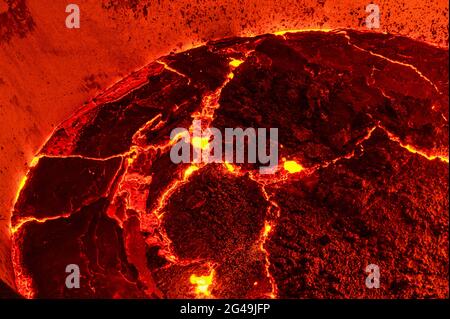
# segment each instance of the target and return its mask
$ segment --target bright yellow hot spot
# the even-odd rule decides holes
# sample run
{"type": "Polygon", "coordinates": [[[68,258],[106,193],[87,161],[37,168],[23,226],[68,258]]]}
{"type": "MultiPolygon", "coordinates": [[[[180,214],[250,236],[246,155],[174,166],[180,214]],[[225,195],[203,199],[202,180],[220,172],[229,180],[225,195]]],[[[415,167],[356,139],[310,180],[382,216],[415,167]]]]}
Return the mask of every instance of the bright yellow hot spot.
{"type": "Polygon", "coordinates": [[[265,225],[264,233],[264,237],[267,237],[270,232],[272,228],[272,226],[268,224],[265,225]]]}
{"type": "Polygon", "coordinates": [[[301,171],[304,169],[301,165],[294,161],[285,161],[284,164],[284,169],[290,173],[296,173],[301,171]]]}
{"type": "Polygon", "coordinates": [[[190,283],[197,286],[195,288],[195,293],[198,295],[202,295],[207,297],[211,295],[211,293],[209,290],[209,288],[212,283],[213,278],[214,274],[214,270],[212,270],[209,275],[205,276],[198,276],[194,274],[193,273],[190,277],[190,283]]]}
{"type": "Polygon", "coordinates": [[[193,137],[191,141],[192,145],[196,148],[205,149],[209,146],[209,138],[207,137],[193,137]]]}
{"type": "Polygon", "coordinates": [[[227,162],[224,163],[228,171],[233,172],[235,171],[235,167],[229,163],[227,162]]]}
{"type": "Polygon", "coordinates": [[[199,169],[197,166],[193,165],[189,166],[191,167],[188,167],[184,173],[184,177],[185,179],[190,176],[193,172],[199,169]]]}
{"type": "Polygon", "coordinates": [[[231,59],[230,63],[229,61],[229,65],[233,67],[237,67],[245,61],[242,60],[234,59],[231,59]]]}

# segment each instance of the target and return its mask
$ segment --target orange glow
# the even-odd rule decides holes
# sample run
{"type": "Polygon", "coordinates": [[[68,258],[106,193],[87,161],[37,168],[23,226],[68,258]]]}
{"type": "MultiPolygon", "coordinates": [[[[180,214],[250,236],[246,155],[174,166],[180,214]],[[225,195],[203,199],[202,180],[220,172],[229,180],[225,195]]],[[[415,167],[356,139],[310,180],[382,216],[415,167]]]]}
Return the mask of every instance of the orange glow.
{"type": "Polygon", "coordinates": [[[18,244],[17,244],[15,236],[13,236],[13,241],[11,253],[12,257],[12,262],[16,271],[15,273],[17,290],[24,298],[28,299],[32,299],[34,296],[32,281],[31,277],[29,276],[21,266],[20,253],[18,244]]]}
{"type": "Polygon", "coordinates": [[[294,161],[285,161],[283,165],[284,169],[290,173],[292,173],[291,174],[300,172],[305,169],[303,167],[303,166],[294,161]]]}
{"type": "Polygon", "coordinates": [[[28,178],[26,174],[21,180],[18,187],[18,190],[17,190],[15,198],[14,203],[16,203],[22,190],[24,187],[28,178]]]}
{"type": "Polygon", "coordinates": [[[195,292],[198,297],[207,297],[211,296],[211,293],[209,289],[212,283],[214,275],[214,269],[212,269],[209,275],[205,276],[198,276],[194,274],[193,273],[190,277],[190,283],[196,286],[195,288],[195,292]]]}
{"type": "Polygon", "coordinates": [[[307,32],[316,31],[325,32],[329,32],[333,30],[334,29],[322,28],[324,29],[318,28],[306,28],[302,29],[297,29],[289,30],[277,31],[273,33],[275,35],[282,36],[286,34],[287,33],[307,32]]]}
{"type": "MultiPolygon", "coordinates": [[[[176,4],[172,10],[162,10],[161,12],[169,11],[167,16],[163,14],[154,24],[144,23],[148,19],[140,16],[137,10],[128,9],[128,5],[119,6],[118,14],[112,10],[105,14],[97,14],[106,12],[103,7],[100,12],[97,5],[86,8],[94,24],[100,26],[109,26],[100,28],[98,34],[99,41],[91,41],[95,45],[89,50],[85,50],[83,43],[77,43],[74,39],[67,39],[68,47],[74,47],[72,56],[63,61],[59,61],[60,57],[46,56],[46,51],[39,59],[42,63],[31,63],[37,58],[29,57],[26,53],[30,43],[34,45],[40,32],[31,32],[20,41],[11,42],[16,46],[19,53],[14,55],[26,59],[22,61],[13,61],[12,67],[26,65],[31,66],[31,72],[23,72],[25,83],[33,83],[42,80],[38,77],[43,73],[42,85],[36,85],[31,89],[35,91],[45,91],[42,99],[30,99],[29,96],[24,96],[24,100],[31,100],[30,106],[38,119],[43,117],[48,110],[53,110],[53,104],[57,106],[52,113],[53,119],[46,121],[42,121],[42,132],[48,131],[50,127],[49,123],[55,123],[76,106],[73,101],[83,101],[93,96],[95,90],[87,89],[90,85],[69,80],[68,86],[73,88],[58,88],[58,84],[72,68],[75,79],[82,79],[91,74],[97,74],[99,68],[105,71],[96,79],[95,86],[102,87],[107,87],[113,83],[115,78],[123,73],[127,74],[147,61],[153,61],[153,59],[170,50],[185,50],[187,46],[195,46],[212,39],[224,36],[240,36],[252,31],[256,35],[275,30],[281,26],[287,29],[292,29],[317,25],[322,25],[333,28],[347,26],[363,29],[364,23],[356,24],[367,15],[363,9],[367,3],[346,1],[334,3],[328,2],[314,8],[314,14],[310,14],[308,10],[300,11],[292,5],[291,1],[271,2],[259,3],[253,0],[248,2],[240,2],[227,8],[217,6],[209,7],[205,4],[201,4],[197,10],[186,10],[187,18],[179,20],[179,15],[170,13],[170,11],[177,12],[180,6],[184,10],[185,3],[176,4]],[[114,34],[116,48],[114,50],[102,48],[102,44],[111,35],[111,30],[114,34]],[[199,11],[212,9],[211,16],[215,15],[218,19],[195,19],[199,11]],[[88,64],[78,63],[63,63],[67,60],[71,61],[71,57],[80,61],[87,60],[88,64]],[[41,68],[52,69],[52,65],[58,70],[54,72],[35,72],[41,68]],[[148,39],[153,44],[146,49],[141,48],[141,43],[147,43],[148,39]],[[74,92],[68,98],[65,93],[61,98],[61,91],[74,92]],[[89,59],[83,57],[85,51],[95,58],[89,59]],[[353,12],[355,8],[363,13],[354,16],[353,12]],[[132,41],[141,38],[143,34],[147,34],[143,41],[132,41]],[[194,21],[192,25],[186,25],[186,19],[194,21]],[[123,23],[130,26],[123,33],[123,23]],[[46,83],[50,84],[48,89],[42,90],[46,83]],[[223,25],[232,25],[233,27],[223,29],[223,25]],[[148,32],[142,32],[142,25],[148,32]],[[38,81],[33,81],[35,77],[38,81]],[[54,103],[55,99],[59,103],[54,103]]],[[[317,168],[312,168],[300,159],[298,163],[294,161],[283,161],[284,173],[265,178],[258,176],[258,185],[268,203],[267,214],[268,221],[257,230],[261,244],[261,252],[265,257],[267,275],[272,285],[272,291],[269,296],[275,299],[277,290],[275,281],[270,272],[269,251],[264,248],[269,236],[273,236],[278,230],[276,220],[281,210],[276,202],[275,195],[269,196],[265,189],[266,184],[286,180],[304,175],[317,168]],[[298,175],[291,175],[299,172],[303,173],[298,175]],[[307,165],[306,169],[301,164],[307,165]]],[[[413,7],[413,18],[394,17],[399,7],[389,4],[383,4],[385,13],[389,9],[393,16],[382,21],[382,31],[390,30],[427,39],[433,39],[433,36],[428,34],[422,35],[421,24],[426,29],[434,15],[423,9],[420,1],[412,0],[411,5],[407,4],[400,11],[409,13],[413,7]],[[415,12],[422,16],[422,23],[416,23],[417,16],[415,12]],[[416,24],[420,30],[414,31],[416,24]]],[[[168,201],[174,192],[189,179],[194,172],[202,168],[201,164],[187,166],[173,171],[177,174],[169,180],[163,180],[163,192],[157,194],[151,205],[157,205],[153,215],[146,211],[147,205],[138,210],[139,204],[133,194],[126,198],[126,207],[134,210],[139,214],[160,218],[168,201]]],[[[202,271],[198,269],[194,272],[191,267],[191,272],[184,275],[184,285],[191,289],[197,296],[208,297],[212,294],[219,296],[218,288],[215,270],[211,268],[202,271]],[[187,282],[188,277],[193,287],[187,282]]],[[[12,255],[18,291],[24,296],[29,298],[33,296],[32,283],[31,279],[20,262],[20,257],[22,253],[17,246],[21,243],[14,238],[12,255]]],[[[214,110],[220,107],[219,100],[221,90],[227,81],[223,86],[205,98],[203,102],[199,118],[208,120],[208,127],[214,118],[214,110]]],[[[19,237],[24,229],[19,229],[25,224],[43,223],[53,218],[39,219],[32,217],[21,218],[11,228],[14,237],[19,237]]],[[[448,154],[426,154],[410,145],[403,145],[399,142],[402,148],[431,160],[437,159],[448,163],[448,154]]],[[[148,146],[142,140],[141,144],[147,148],[140,148],[139,152],[149,150],[167,151],[173,144],[183,138],[183,133],[179,133],[174,139],[165,144],[148,146]]],[[[185,74],[171,67],[164,62],[157,61],[166,73],[172,72],[177,74],[169,74],[178,81],[182,77],[182,83],[191,83],[191,79],[185,74]]],[[[147,171],[148,175],[142,180],[136,180],[133,191],[137,192],[143,189],[148,189],[153,177],[153,163],[147,171]]],[[[144,132],[157,127],[163,127],[164,122],[155,122],[162,117],[159,115],[147,122],[137,134],[135,138],[145,138],[144,132]]],[[[241,65],[245,61],[238,59],[226,60],[225,65],[229,62],[230,72],[227,77],[228,81],[239,77],[238,73],[234,74],[233,70],[241,65]]],[[[35,5],[32,9],[36,26],[44,18],[47,10],[44,6],[35,5]]],[[[224,167],[228,170],[222,169],[224,174],[230,172],[236,174],[248,174],[243,167],[224,162],[224,167]]],[[[204,150],[209,148],[209,139],[196,137],[190,141],[194,148],[204,150]]],[[[27,175],[13,180],[13,186],[19,186],[14,202],[16,202],[27,182],[27,175]]],[[[331,29],[302,29],[275,32],[279,39],[283,37],[288,37],[287,33],[292,32],[319,31],[327,33],[331,29]]],[[[33,150],[41,143],[42,137],[39,132],[36,137],[21,143],[33,150]]],[[[122,156],[125,163],[132,165],[137,156],[129,153],[115,156],[122,156]],[[125,158],[125,154],[130,156],[125,158]]],[[[164,228],[155,222],[149,226],[162,232],[163,241],[171,242],[165,235],[164,228]]],[[[168,247],[166,258],[173,263],[180,262],[168,247]]],[[[442,29],[441,19],[437,19],[437,23],[433,25],[432,32],[442,29]]],[[[30,167],[37,166],[41,157],[33,157],[30,167]]],[[[5,133],[9,127],[8,121],[13,128],[17,121],[5,120],[6,126],[5,133]]],[[[8,89],[4,95],[8,108],[11,95],[10,96],[8,89]]],[[[118,192],[108,191],[108,197],[122,195],[118,192]]],[[[411,65],[418,74],[434,85],[431,81],[411,65]]],[[[123,190],[131,194],[130,186],[124,184],[123,190]]],[[[448,36],[444,33],[444,44],[448,47],[448,36]]],[[[155,182],[155,189],[160,191],[159,182],[155,182]]],[[[18,75],[13,71],[10,78],[15,79],[18,75]]],[[[14,193],[13,189],[7,200],[8,204],[14,193]]],[[[258,277],[261,286],[265,287],[263,279],[258,277]]],[[[148,153],[148,157],[153,161],[153,153],[148,153]]],[[[446,28],[445,21],[443,27],[448,31],[448,19],[446,28]]],[[[30,97],[34,96],[37,92],[30,92],[30,97]]],[[[375,56],[382,57],[381,55],[370,52],[375,56]]],[[[23,145],[13,146],[19,148],[24,148],[23,145]]],[[[17,89],[20,93],[20,85],[16,85],[17,89]]],[[[58,36],[60,39],[64,39],[64,35],[58,36]]],[[[271,194],[273,194],[272,188],[268,188],[271,194]]],[[[174,105],[175,111],[180,106],[174,105]]],[[[129,181],[122,177],[124,183],[129,181]]],[[[117,184],[114,178],[112,185],[117,184]]],[[[129,171],[125,164],[125,172],[129,171]]],[[[124,219],[129,217],[126,212],[124,219]]],[[[7,41],[5,47],[9,50],[7,41]]],[[[120,176],[119,170],[115,176],[120,176]]],[[[34,174],[29,174],[29,180],[34,174]]],[[[191,262],[186,259],[181,262],[191,262]]],[[[144,216],[140,222],[143,224],[144,216]]],[[[121,226],[122,221],[117,220],[121,226]]],[[[255,280],[254,285],[259,285],[255,280]]],[[[25,121],[25,127],[29,124],[25,121]]],[[[102,161],[107,159],[95,159],[102,161]]],[[[163,246],[161,253],[165,251],[163,246]]],[[[118,293],[113,297],[119,297],[118,293]]],[[[6,70],[5,74],[11,73],[6,70]]],[[[21,67],[16,70],[25,69],[21,67]]],[[[57,158],[59,156],[48,156],[57,158]]],[[[198,172],[193,176],[198,176],[198,172]]],[[[5,157],[7,161],[11,160],[5,157]]],[[[88,157],[79,157],[88,159],[88,157]]]]}
{"type": "Polygon", "coordinates": [[[185,179],[189,177],[193,172],[198,170],[200,168],[196,167],[198,166],[192,165],[189,167],[188,167],[184,173],[184,177],[185,179]]]}
{"type": "Polygon", "coordinates": [[[38,163],[41,157],[44,157],[41,155],[39,156],[35,156],[32,160],[29,165],[30,168],[35,167],[38,163]]]}

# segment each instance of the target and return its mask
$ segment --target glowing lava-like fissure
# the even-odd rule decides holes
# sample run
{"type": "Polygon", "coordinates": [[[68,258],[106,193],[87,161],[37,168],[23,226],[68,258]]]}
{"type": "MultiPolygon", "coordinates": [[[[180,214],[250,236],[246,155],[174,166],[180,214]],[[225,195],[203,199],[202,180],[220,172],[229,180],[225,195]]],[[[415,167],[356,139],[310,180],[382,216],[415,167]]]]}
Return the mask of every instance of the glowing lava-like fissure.
{"type": "MultiPolygon", "coordinates": [[[[158,60],[154,68],[157,72],[155,76],[173,78],[175,83],[164,84],[154,95],[158,97],[152,100],[152,96],[140,99],[134,105],[147,102],[147,98],[154,103],[172,99],[177,100],[170,107],[170,111],[180,115],[184,119],[177,123],[175,116],[164,114],[163,106],[153,113],[149,114],[129,138],[131,144],[126,149],[107,156],[68,154],[61,155],[42,152],[31,161],[30,170],[20,183],[16,198],[16,209],[13,215],[11,229],[13,240],[12,254],[18,290],[24,296],[30,298],[36,295],[32,273],[25,268],[22,254],[24,234],[30,228],[60,221],[73,222],[73,219],[81,214],[82,209],[99,201],[109,201],[104,213],[110,220],[94,227],[82,226],[89,230],[96,227],[105,227],[111,232],[117,226],[117,233],[122,235],[128,240],[123,249],[127,258],[140,273],[138,279],[146,285],[144,297],[161,297],[165,295],[156,289],[157,283],[164,276],[171,278],[177,274],[168,275],[164,273],[172,268],[184,275],[179,287],[187,287],[185,297],[208,298],[221,297],[215,293],[220,290],[220,265],[205,257],[186,258],[179,255],[174,247],[173,239],[168,235],[163,223],[168,206],[184,187],[210,167],[207,161],[176,166],[171,164],[167,154],[176,142],[187,137],[180,134],[171,140],[167,140],[165,125],[186,125],[191,136],[195,132],[194,121],[200,121],[204,132],[213,126],[218,117],[230,118],[237,123],[267,124],[275,117],[280,116],[281,122],[272,122],[278,125],[285,125],[290,121],[285,121],[281,110],[267,116],[259,110],[252,109],[250,105],[254,94],[283,88],[284,83],[279,79],[295,76],[291,69],[299,66],[299,57],[289,60],[295,51],[286,48],[296,41],[289,42],[291,31],[284,31],[268,36],[269,45],[264,46],[264,40],[258,39],[258,44],[239,43],[236,49],[227,51],[226,66],[227,72],[220,77],[221,82],[211,90],[203,87],[201,92],[195,85],[196,79],[192,74],[205,73],[212,68],[182,70],[164,60],[158,60]],[[76,209],[65,211],[60,210],[52,215],[27,215],[27,209],[21,210],[22,201],[31,190],[27,188],[36,177],[34,172],[39,170],[43,162],[54,160],[76,160],[93,162],[100,167],[99,173],[104,175],[108,168],[101,166],[117,159],[118,164],[105,185],[94,179],[90,189],[95,190],[97,198],[91,194],[78,200],[69,199],[69,208],[81,201],[86,205],[76,209]],[[227,95],[225,102],[229,108],[231,102],[238,103],[244,101],[238,110],[246,108],[245,119],[234,109],[228,113],[219,113],[224,107],[219,104],[227,88],[227,95]],[[178,101],[178,93],[193,90],[193,96],[200,96],[198,106],[188,110],[189,101],[195,99],[191,96],[186,100],[178,101]],[[258,65],[258,75],[252,78],[250,73],[247,79],[235,70],[242,67],[250,69],[251,62],[258,65]],[[280,45],[279,53],[286,54],[285,58],[289,62],[286,67],[269,54],[277,54],[270,49],[275,45],[280,45]],[[149,271],[146,259],[150,254],[159,264],[149,271]],[[280,72],[281,76],[272,78],[275,84],[270,86],[270,72],[280,72]],[[229,88],[230,81],[244,81],[244,85],[229,88]],[[158,137],[158,143],[153,143],[149,137],[158,137]],[[251,80],[257,82],[256,89],[250,85],[251,80]],[[248,96],[233,96],[234,91],[248,96]],[[176,92],[172,96],[169,88],[176,92]],[[261,80],[262,75],[268,77],[261,80]]],[[[335,123],[325,125],[330,133],[336,126],[340,131],[334,135],[329,145],[319,145],[328,138],[324,135],[306,145],[311,154],[302,149],[290,150],[282,149],[282,158],[275,173],[266,176],[247,166],[225,162],[220,165],[220,173],[237,179],[246,178],[255,183],[266,204],[263,226],[258,233],[256,248],[249,256],[260,255],[264,275],[252,281],[252,287],[256,292],[252,296],[270,298],[286,296],[289,289],[282,282],[283,277],[279,272],[280,263],[273,262],[270,248],[284,230],[279,224],[286,205],[295,206],[296,196],[286,199],[283,207],[279,199],[284,197],[278,193],[281,188],[292,183],[301,182],[302,189],[298,196],[314,191],[318,187],[316,181],[323,172],[349,162],[359,160],[363,157],[365,145],[373,140],[380,142],[382,133],[388,136],[388,141],[415,156],[431,161],[448,163],[448,153],[429,150],[422,150],[394,134],[385,127],[379,117],[365,114],[374,111],[370,109],[352,119],[354,123],[363,118],[367,122],[362,129],[350,137],[351,126],[341,126],[335,123]],[[268,287],[264,287],[264,281],[268,282],[268,287]],[[315,149],[311,145],[321,146],[315,149]]],[[[344,31],[319,30],[331,35],[343,37],[355,51],[411,71],[429,86],[433,87],[433,94],[443,94],[436,81],[410,63],[398,61],[393,58],[371,51],[353,43],[349,34],[344,31]]],[[[190,209],[199,209],[201,216],[212,218],[212,222],[217,223],[216,216],[210,217],[202,208],[209,199],[200,192],[194,192],[185,200],[190,209]]],[[[270,99],[263,95],[262,103],[274,98],[280,98],[280,104],[295,101],[294,105],[299,105],[297,98],[302,91],[293,87],[289,91],[271,95],[270,99]]],[[[190,141],[190,147],[207,156],[211,146],[211,136],[194,136],[190,141]]],[[[290,142],[289,148],[293,145],[292,139],[297,137],[297,142],[309,141],[314,133],[314,127],[294,128],[287,138],[290,142]]],[[[312,82],[307,82],[311,90],[305,98],[310,98],[311,105],[321,98],[318,94],[325,91],[313,87],[312,82]]],[[[317,118],[326,121],[336,114],[307,114],[305,121],[317,118]]],[[[117,277],[127,285],[134,282],[121,272],[117,277]]],[[[320,55],[324,53],[309,56],[308,63],[318,62],[314,59],[327,58],[320,55]]],[[[323,235],[319,241],[325,248],[329,240],[323,235]]],[[[80,236],[86,240],[100,236],[95,232],[89,236],[80,236]]],[[[298,235],[292,227],[285,231],[293,236],[298,235]]],[[[341,78],[343,72],[338,72],[338,84],[345,83],[341,78]]],[[[295,210],[300,220],[306,215],[295,210]]],[[[138,81],[140,89],[151,82],[143,83],[138,81]]],[[[352,100],[347,97],[344,104],[351,105],[352,100]]],[[[203,56],[206,60],[209,54],[198,50],[203,56]]],[[[319,75],[308,69],[307,74],[319,75]]],[[[324,194],[326,200],[334,196],[324,194]]],[[[288,268],[292,262],[288,261],[284,266],[288,268]]],[[[305,34],[313,30],[300,30],[305,34]]],[[[214,190],[213,194],[220,193],[220,190],[214,190]]],[[[348,113],[348,118],[352,117],[354,113],[348,113]]],[[[433,114],[441,111],[432,109],[433,114]]],[[[389,95],[385,94],[384,98],[389,99],[389,95]]],[[[201,256],[203,252],[194,252],[201,256]]],[[[133,94],[140,94],[135,89],[133,94]]],[[[94,176],[94,171],[87,170],[94,176]]],[[[356,241],[349,237],[349,242],[356,241]]],[[[114,98],[115,103],[121,99],[114,98]]],[[[326,72],[331,72],[327,66],[326,72]]],[[[299,83],[304,78],[298,78],[299,83]]],[[[365,180],[362,185],[368,184],[365,180]]]]}

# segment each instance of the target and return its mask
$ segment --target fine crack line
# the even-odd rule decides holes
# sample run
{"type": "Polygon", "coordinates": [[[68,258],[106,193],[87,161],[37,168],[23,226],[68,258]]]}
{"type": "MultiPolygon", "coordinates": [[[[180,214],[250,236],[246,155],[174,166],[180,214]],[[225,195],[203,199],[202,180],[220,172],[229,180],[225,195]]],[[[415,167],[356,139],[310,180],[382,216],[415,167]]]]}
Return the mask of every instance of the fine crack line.
{"type": "Polygon", "coordinates": [[[392,59],[384,56],[378,53],[375,53],[369,50],[363,48],[351,42],[351,38],[350,37],[346,31],[343,32],[345,38],[348,40],[348,45],[349,45],[361,51],[368,53],[373,56],[380,58],[394,64],[402,65],[411,69],[422,78],[431,85],[432,85],[435,90],[440,94],[442,94],[442,93],[436,85],[427,77],[423,74],[422,74],[418,68],[411,64],[398,61],[392,59]]]}

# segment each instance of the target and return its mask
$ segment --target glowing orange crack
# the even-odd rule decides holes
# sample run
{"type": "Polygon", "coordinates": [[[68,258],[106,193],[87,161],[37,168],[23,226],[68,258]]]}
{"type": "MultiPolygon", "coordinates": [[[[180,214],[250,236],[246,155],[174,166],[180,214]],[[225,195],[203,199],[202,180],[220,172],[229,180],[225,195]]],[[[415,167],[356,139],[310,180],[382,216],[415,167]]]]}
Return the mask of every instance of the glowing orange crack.
{"type": "Polygon", "coordinates": [[[272,299],[276,298],[277,293],[278,289],[276,283],[276,282],[270,271],[270,266],[271,264],[269,259],[270,255],[268,251],[264,247],[269,235],[272,230],[273,226],[267,221],[266,220],[263,231],[261,237],[259,250],[264,254],[264,259],[265,263],[264,264],[266,275],[270,283],[271,287],[271,291],[267,295],[268,297],[272,299]]]}
{"type": "Polygon", "coordinates": [[[71,213],[67,214],[61,214],[56,216],[41,218],[29,217],[25,217],[23,218],[13,226],[11,226],[11,233],[14,234],[24,225],[31,222],[42,223],[46,223],[44,222],[55,220],[62,218],[68,218],[73,214],[71,213]]]}
{"type": "Polygon", "coordinates": [[[249,177],[257,183],[260,187],[263,196],[268,204],[266,215],[267,220],[265,222],[260,239],[259,249],[263,253],[264,257],[264,264],[266,275],[270,283],[271,287],[271,291],[266,295],[272,299],[276,298],[278,291],[278,289],[275,278],[271,275],[270,268],[271,264],[269,259],[270,255],[268,251],[265,248],[265,244],[268,239],[269,235],[273,229],[275,225],[276,220],[280,217],[281,210],[277,202],[271,199],[266,190],[264,185],[259,182],[254,176],[249,175],[249,177]]]}
{"type": "Polygon", "coordinates": [[[324,28],[323,29],[319,28],[307,28],[303,29],[295,29],[278,31],[271,33],[277,36],[281,36],[282,38],[286,40],[287,39],[286,36],[287,33],[292,33],[311,32],[328,32],[337,31],[336,29],[332,29],[324,28]]]}
{"type": "Polygon", "coordinates": [[[168,200],[177,189],[187,182],[190,176],[195,171],[201,168],[201,166],[197,166],[191,165],[184,170],[181,174],[182,177],[173,181],[164,191],[160,197],[158,198],[156,207],[148,214],[140,215],[140,221],[141,229],[145,230],[148,225],[154,225],[159,230],[159,234],[162,240],[161,245],[161,251],[163,252],[163,256],[171,263],[180,263],[180,261],[174,252],[172,248],[172,242],[165,232],[165,231],[161,224],[162,218],[164,214],[164,209],[166,206],[168,200]]]}
{"type": "Polygon", "coordinates": [[[121,157],[123,158],[130,155],[130,154],[134,154],[135,150],[131,149],[127,152],[123,153],[104,158],[98,158],[88,157],[80,155],[63,155],[59,156],[42,154],[34,156],[29,165],[28,170],[24,176],[20,179],[14,200],[14,206],[17,202],[19,197],[28,179],[28,175],[31,169],[36,166],[39,162],[41,158],[53,158],[57,159],[72,158],[76,158],[97,161],[106,161],[115,158],[121,157]]]}
{"type": "Polygon", "coordinates": [[[144,134],[142,133],[152,127],[152,131],[159,128],[166,122],[162,120],[162,113],[158,113],[156,116],[149,120],[143,125],[133,134],[132,139],[131,139],[133,144],[138,145],[137,140],[143,138],[144,134]],[[158,124],[154,125],[156,121],[157,123],[158,124]]]}
{"type": "Polygon", "coordinates": [[[191,81],[189,77],[186,75],[171,67],[166,63],[162,61],[158,60],[156,62],[164,66],[164,68],[183,77],[188,79],[188,83],[189,85],[191,81]]]}
{"type": "Polygon", "coordinates": [[[199,170],[201,166],[190,165],[189,167],[184,170],[182,174],[183,178],[181,179],[175,180],[164,192],[159,198],[157,207],[154,209],[152,213],[156,215],[159,219],[162,217],[163,213],[161,213],[166,204],[168,199],[173,193],[176,190],[187,181],[190,176],[195,171],[199,170]]]}
{"type": "Polygon", "coordinates": [[[448,164],[449,162],[449,158],[448,156],[438,155],[429,155],[424,152],[419,150],[408,144],[405,145],[398,141],[399,145],[407,150],[412,153],[417,154],[429,160],[433,160],[438,159],[448,164]]]}
{"type": "MultiPolygon", "coordinates": [[[[199,121],[206,126],[204,128],[206,132],[210,127],[211,123],[214,118],[215,114],[215,110],[220,107],[219,100],[223,89],[229,82],[233,77],[233,70],[238,66],[244,62],[245,60],[231,59],[229,63],[230,67],[230,71],[227,77],[221,86],[211,93],[203,97],[202,100],[200,111],[192,115],[193,122],[189,130],[191,134],[194,130],[194,122],[199,121]]],[[[210,140],[211,136],[193,136],[191,139],[191,143],[193,147],[202,150],[207,150],[210,146],[210,140]]]]}
{"type": "Polygon", "coordinates": [[[198,170],[200,168],[194,165],[192,165],[188,167],[184,172],[183,176],[185,180],[194,172],[198,170]]]}
{"type": "MultiPolygon", "coordinates": [[[[152,211],[150,215],[141,216],[141,227],[152,223],[150,216],[155,216],[160,230],[160,234],[164,242],[165,248],[165,254],[166,259],[173,263],[180,263],[177,257],[172,250],[172,243],[161,227],[161,219],[164,214],[163,210],[166,205],[168,200],[176,190],[184,184],[193,173],[205,165],[200,164],[198,165],[191,165],[182,172],[182,178],[172,181],[159,198],[158,198],[156,207],[152,211]]],[[[213,92],[203,97],[202,100],[200,111],[192,115],[193,120],[200,120],[207,125],[205,126],[208,128],[214,116],[215,110],[220,106],[218,102],[221,94],[222,90],[230,80],[230,77],[227,77],[222,86],[217,89],[213,92]]],[[[209,147],[209,137],[202,136],[201,138],[195,137],[191,139],[191,143],[195,148],[206,149],[209,147]]],[[[180,135],[170,141],[160,149],[164,152],[179,139],[182,138],[184,133],[180,133],[180,135]]],[[[194,129],[194,121],[188,131],[192,133],[194,129]]],[[[165,66],[170,70],[170,69],[166,64],[165,66]]],[[[171,70],[177,73],[179,71],[171,70]]]]}
{"type": "Polygon", "coordinates": [[[337,29],[321,28],[307,28],[303,29],[298,29],[284,30],[273,32],[274,35],[281,36],[285,35],[287,33],[292,33],[311,32],[326,32],[337,31],[337,29]]]}
{"type": "MultiPolygon", "coordinates": [[[[121,157],[126,160],[127,166],[123,176],[125,176],[129,167],[135,160],[140,150],[159,149],[164,152],[181,137],[181,135],[164,144],[155,146],[151,145],[146,148],[142,148],[136,145],[131,146],[128,152],[104,158],[95,158],[79,155],[56,156],[44,154],[34,157],[29,168],[36,166],[41,158],[45,157],[52,158],[77,158],[89,160],[105,161],[114,158],[121,157]]],[[[227,79],[220,88],[211,94],[204,97],[202,101],[203,106],[197,118],[209,120],[208,126],[213,117],[215,109],[219,107],[218,100],[223,88],[234,75],[231,70],[227,79]]],[[[192,165],[184,171],[182,180],[177,180],[170,185],[159,199],[157,208],[153,212],[159,219],[163,214],[158,214],[165,205],[168,197],[195,171],[199,169],[199,167],[192,165]]],[[[210,295],[208,288],[212,281],[214,274],[213,269],[208,276],[191,276],[191,281],[194,281],[197,286],[196,291],[206,296],[210,295]]],[[[25,223],[34,222],[43,223],[49,220],[53,220],[70,216],[70,214],[40,219],[32,217],[24,218],[12,228],[11,226],[11,231],[14,235],[25,223]]],[[[161,115],[159,114],[145,123],[133,136],[132,140],[134,145],[137,138],[141,138],[142,132],[152,126],[157,120],[161,119],[161,115]]],[[[33,293],[30,284],[26,278],[23,278],[24,287],[20,290],[24,296],[32,297],[33,293]]],[[[169,238],[163,233],[161,235],[168,246],[167,259],[172,262],[177,262],[177,257],[171,253],[169,238]]],[[[197,141],[194,137],[193,142],[194,147],[203,149],[207,148],[209,143],[207,138],[202,138],[197,141]]],[[[187,76],[172,68],[163,62],[157,61],[166,69],[190,80],[187,76]]],[[[27,175],[21,180],[15,201],[16,202],[28,178],[27,175]]],[[[235,68],[244,61],[235,59],[230,62],[230,67],[235,68]]],[[[122,178],[114,192],[115,193],[121,189],[121,183],[125,180],[122,178]]],[[[156,126],[162,125],[161,120],[156,126]]],[[[226,167],[231,171],[230,166],[226,167]]]]}
{"type": "Polygon", "coordinates": [[[344,31],[344,35],[347,40],[348,40],[348,44],[361,51],[366,52],[373,56],[383,59],[391,63],[401,65],[407,67],[411,69],[422,78],[431,85],[432,85],[435,90],[440,94],[441,94],[441,92],[437,86],[427,77],[418,70],[414,65],[394,60],[377,53],[375,53],[371,51],[358,46],[358,45],[351,43],[351,39],[349,35],[344,31]]]}
{"type": "Polygon", "coordinates": [[[381,129],[387,134],[389,139],[397,143],[403,148],[407,150],[408,152],[419,155],[431,161],[431,160],[435,160],[437,159],[444,162],[448,164],[449,162],[449,157],[444,155],[427,154],[426,152],[422,151],[411,145],[402,143],[401,139],[392,133],[384,127],[380,125],[376,126],[381,129]]]}
{"type": "Polygon", "coordinates": [[[16,192],[15,198],[14,201],[14,205],[18,200],[20,195],[28,179],[28,173],[24,176],[23,176],[19,183],[18,188],[16,192]]]}
{"type": "Polygon", "coordinates": [[[35,294],[32,283],[32,279],[25,271],[21,265],[20,253],[20,249],[18,246],[17,239],[15,234],[13,234],[12,239],[11,255],[12,261],[15,277],[15,281],[17,289],[20,295],[21,295],[27,299],[32,299],[35,294]]]}

